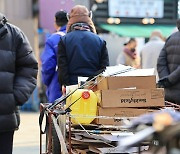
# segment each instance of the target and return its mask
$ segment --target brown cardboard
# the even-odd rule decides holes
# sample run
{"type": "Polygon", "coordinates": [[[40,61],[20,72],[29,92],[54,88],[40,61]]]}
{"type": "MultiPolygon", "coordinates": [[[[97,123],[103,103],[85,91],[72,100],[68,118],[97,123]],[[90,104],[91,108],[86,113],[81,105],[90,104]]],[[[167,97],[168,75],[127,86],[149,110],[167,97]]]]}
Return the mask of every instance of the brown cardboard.
{"type": "Polygon", "coordinates": [[[114,89],[125,88],[136,87],[136,89],[149,89],[156,88],[156,79],[155,75],[151,75],[153,76],[120,76],[106,77],[100,76],[102,77],[98,77],[97,82],[98,83],[97,86],[98,90],[103,90],[114,89]]]}
{"type": "Polygon", "coordinates": [[[100,106],[104,108],[109,107],[146,107],[165,106],[164,99],[164,89],[160,88],[156,89],[128,89],[110,90],[105,90],[97,91],[98,100],[100,104],[100,106]]]}
{"type": "MultiPolygon", "coordinates": [[[[147,109],[131,108],[104,108],[98,107],[98,116],[111,117],[134,117],[147,113],[155,111],[156,111],[158,110],[147,109]]],[[[112,119],[108,118],[107,119],[105,118],[99,118],[94,121],[98,124],[111,125],[120,125],[122,124],[122,120],[117,118],[110,118],[112,119]]]]}

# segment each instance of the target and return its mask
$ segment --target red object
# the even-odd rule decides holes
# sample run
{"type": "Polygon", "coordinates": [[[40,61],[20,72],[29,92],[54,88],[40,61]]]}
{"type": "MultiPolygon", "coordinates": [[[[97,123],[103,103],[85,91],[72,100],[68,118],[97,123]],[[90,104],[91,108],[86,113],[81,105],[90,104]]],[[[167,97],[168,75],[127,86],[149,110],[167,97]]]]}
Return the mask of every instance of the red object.
{"type": "Polygon", "coordinates": [[[87,99],[91,96],[90,95],[89,91],[85,91],[83,92],[82,93],[82,98],[87,99]]]}
{"type": "Polygon", "coordinates": [[[65,95],[66,95],[66,87],[64,86],[62,86],[62,94],[65,95]]]}

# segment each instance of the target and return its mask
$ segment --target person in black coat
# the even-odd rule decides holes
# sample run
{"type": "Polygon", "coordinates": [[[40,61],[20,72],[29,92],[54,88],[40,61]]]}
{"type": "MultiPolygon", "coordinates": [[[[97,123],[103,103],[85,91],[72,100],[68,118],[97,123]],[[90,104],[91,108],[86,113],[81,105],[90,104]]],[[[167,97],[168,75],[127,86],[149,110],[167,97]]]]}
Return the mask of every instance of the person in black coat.
{"type": "Polygon", "coordinates": [[[109,61],[108,52],[106,46],[106,42],[102,39],[96,34],[96,30],[93,23],[91,18],[91,14],[85,6],[80,5],[76,5],[71,11],[69,15],[69,20],[67,26],[67,30],[66,28],[67,33],[66,35],[62,37],[62,39],[59,44],[58,53],[58,64],[59,82],[63,85],[67,86],[68,85],[73,85],[78,83],[78,76],[85,77],[87,77],[95,75],[99,70],[104,69],[109,65],[109,61]]]}
{"type": "Polygon", "coordinates": [[[168,37],[163,48],[160,53],[157,63],[157,68],[158,74],[160,79],[158,83],[161,87],[165,88],[165,100],[168,101],[175,103],[179,105],[180,105],[180,19],[177,20],[177,25],[178,31],[174,33],[168,37]]]}
{"type": "Polygon", "coordinates": [[[38,65],[31,47],[28,40],[22,31],[17,27],[7,22],[7,21],[3,14],[0,13],[0,83],[1,81],[0,88],[0,154],[12,154],[13,140],[14,131],[17,129],[20,123],[19,114],[16,107],[23,105],[28,99],[32,93],[36,86],[37,78],[38,65]]]}

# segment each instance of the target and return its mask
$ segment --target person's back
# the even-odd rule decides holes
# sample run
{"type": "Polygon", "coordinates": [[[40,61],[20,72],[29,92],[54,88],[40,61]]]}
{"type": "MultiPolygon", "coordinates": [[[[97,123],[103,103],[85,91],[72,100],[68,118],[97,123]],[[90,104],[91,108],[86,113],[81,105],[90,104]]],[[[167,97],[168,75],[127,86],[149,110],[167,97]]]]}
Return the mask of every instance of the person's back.
{"type": "Polygon", "coordinates": [[[58,44],[62,36],[64,36],[66,32],[67,17],[66,16],[67,12],[62,10],[60,11],[58,11],[55,15],[55,27],[57,31],[57,32],[52,34],[47,40],[45,46],[45,48],[41,56],[42,66],[42,80],[43,82],[46,86],[46,95],[48,99],[49,100],[47,101],[52,103],[62,95],[60,83],[58,82],[57,67],[57,56],[58,44]]]}
{"type": "Polygon", "coordinates": [[[91,32],[87,31],[80,31],[76,30],[67,34],[62,40],[65,45],[65,47],[68,52],[66,52],[66,54],[68,61],[68,65],[70,66],[68,70],[70,76],[69,80],[71,81],[70,84],[76,84],[77,82],[77,76],[82,76],[87,77],[92,75],[96,72],[101,69],[100,62],[101,64],[101,53],[103,46],[103,40],[102,40],[95,34],[91,32]]]}
{"type": "MultiPolygon", "coordinates": [[[[159,81],[159,85],[164,87],[165,89],[165,99],[168,101],[174,102],[175,103],[180,104],[180,94],[179,96],[180,90],[180,48],[180,33],[179,31],[177,32],[172,34],[166,41],[165,45],[162,50],[159,56],[157,64],[157,69],[159,76],[160,80],[159,81]]],[[[178,30],[180,30],[180,20],[178,20],[177,23],[178,30]]]]}
{"type": "Polygon", "coordinates": [[[160,31],[153,31],[151,35],[150,39],[144,46],[141,51],[141,67],[144,69],[150,68],[154,68],[155,70],[156,79],[158,82],[158,76],[157,69],[156,64],[157,66],[157,60],[162,49],[165,43],[162,38],[162,33],[161,35],[160,31]]]}
{"type": "Polygon", "coordinates": [[[28,99],[36,86],[37,72],[37,62],[35,58],[31,47],[26,37],[22,31],[17,27],[5,21],[5,17],[0,14],[0,79],[1,83],[0,90],[0,144],[0,154],[12,154],[13,135],[16,128],[17,129],[20,123],[19,118],[19,114],[17,111],[17,107],[23,105],[28,99]]]}
{"type": "Polygon", "coordinates": [[[79,76],[83,76],[88,77],[96,74],[97,71],[106,67],[109,63],[108,55],[105,41],[101,39],[98,35],[95,34],[96,32],[93,24],[88,14],[87,8],[83,6],[75,6],[72,10],[70,15],[70,19],[68,22],[67,32],[68,32],[62,39],[59,44],[58,57],[59,81],[64,85],[70,85],[77,84],[77,77],[79,76]]]}

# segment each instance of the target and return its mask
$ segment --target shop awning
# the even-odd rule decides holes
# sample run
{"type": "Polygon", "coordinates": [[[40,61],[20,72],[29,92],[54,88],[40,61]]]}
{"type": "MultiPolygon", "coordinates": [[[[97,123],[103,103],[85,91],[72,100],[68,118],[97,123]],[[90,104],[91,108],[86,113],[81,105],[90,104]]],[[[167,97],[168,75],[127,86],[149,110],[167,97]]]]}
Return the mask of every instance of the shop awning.
{"type": "Polygon", "coordinates": [[[101,24],[99,26],[103,29],[117,34],[121,36],[128,37],[148,37],[150,36],[152,31],[155,30],[160,30],[162,32],[163,36],[167,37],[172,34],[172,33],[174,30],[176,26],[177,25],[120,25],[122,24],[118,25],[101,24]]]}

